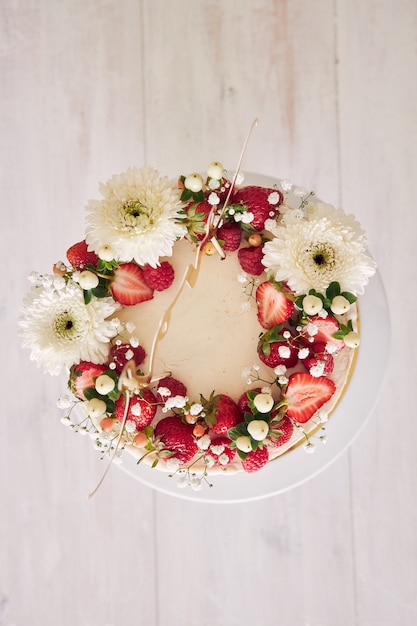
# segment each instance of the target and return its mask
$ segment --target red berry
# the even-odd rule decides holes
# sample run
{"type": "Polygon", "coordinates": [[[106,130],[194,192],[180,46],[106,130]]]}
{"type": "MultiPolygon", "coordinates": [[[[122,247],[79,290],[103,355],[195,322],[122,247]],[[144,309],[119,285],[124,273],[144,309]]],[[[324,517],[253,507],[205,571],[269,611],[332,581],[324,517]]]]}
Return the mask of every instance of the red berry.
{"type": "Polygon", "coordinates": [[[237,250],[239,248],[241,239],[241,229],[239,224],[235,222],[225,222],[217,231],[217,236],[219,240],[223,241],[223,250],[229,252],[237,250]]]}
{"type": "Polygon", "coordinates": [[[167,399],[169,397],[181,396],[184,397],[187,395],[187,389],[185,385],[180,381],[171,376],[167,376],[158,381],[158,391],[160,387],[164,387],[170,390],[170,396],[162,396],[157,390],[157,397],[158,401],[164,403],[167,399]]]}
{"type": "MultiPolygon", "coordinates": [[[[127,419],[135,422],[136,430],[142,430],[151,424],[157,410],[157,404],[156,399],[152,392],[148,389],[144,388],[138,394],[131,397],[129,403],[127,419]]],[[[121,423],[123,420],[126,404],[125,394],[122,394],[115,403],[115,408],[114,415],[121,423]]]]}
{"type": "Polygon", "coordinates": [[[272,429],[272,433],[268,439],[268,444],[274,447],[279,447],[283,445],[288,442],[291,438],[294,430],[294,425],[290,418],[285,414],[281,421],[276,424],[275,423],[271,424],[272,429]]]}
{"type": "Polygon", "coordinates": [[[280,341],[274,341],[270,343],[263,343],[262,340],[258,343],[258,355],[260,360],[266,365],[271,368],[274,368],[280,365],[284,365],[288,368],[295,367],[298,361],[298,348],[294,345],[286,340],[280,341]]]}
{"type": "Polygon", "coordinates": [[[288,404],[286,412],[288,416],[300,423],[305,423],[331,398],[335,391],[336,387],[334,382],[329,378],[324,376],[318,377],[314,377],[306,372],[296,372],[290,376],[285,396],[288,404]]]}
{"type": "Polygon", "coordinates": [[[249,452],[244,460],[242,460],[242,466],[245,471],[249,473],[255,472],[261,469],[268,462],[269,458],[269,453],[267,447],[258,447],[256,450],[249,452]]]}
{"type": "Polygon", "coordinates": [[[229,448],[230,440],[226,437],[215,437],[212,441],[206,453],[213,458],[215,462],[213,467],[224,467],[228,465],[234,458],[236,454],[236,448],[229,448]],[[219,462],[219,456],[222,459],[219,462]]]}
{"type": "Polygon", "coordinates": [[[143,268],[143,276],[145,281],[148,286],[157,291],[162,291],[170,287],[174,280],[175,274],[174,269],[170,263],[164,260],[160,265],[154,268],[147,264],[143,268]]]}
{"type": "Polygon", "coordinates": [[[198,447],[193,436],[193,426],[188,424],[183,423],[179,417],[173,415],[165,418],[159,421],[155,428],[155,438],[163,444],[165,450],[173,452],[172,457],[178,459],[181,465],[185,464],[193,458],[198,451],[198,447]]]}
{"type": "Polygon", "coordinates": [[[233,204],[238,204],[246,206],[249,212],[253,213],[254,217],[250,225],[257,230],[263,230],[267,219],[271,219],[275,218],[278,212],[278,208],[283,200],[282,194],[279,190],[257,186],[247,186],[238,190],[234,195],[233,200],[233,204]]]}
{"type": "Polygon", "coordinates": [[[263,246],[254,247],[254,246],[240,248],[238,252],[238,259],[241,266],[244,271],[255,276],[259,276],[266,269],[261,262],[263,255],[263,246]]]}
{"type": "MultiPolygon", "coordinates": [[[[345,345],[343,340],[334,338],[332,335],[340,329],[339,323],[332,316],[328,315],[326,318],[316,317],[310,318],[310,322],[318,328],[318,332],[313,336],[314,343],[321,343],[325,345],[329,342],[335,343],[337,350],[341,350],[345,345]]],[[[309,347],[313,342],[309,342],[309,337],[306,330],[303,330],[304,340],[309,347]]]]}
{"type": "Polygon", "coordinates": [[[206,422],[215,434],[219,435],[223,435],[227,433],[228,429],[233,427],[242,421],[243,417],[239,408],[232,398],[224,394],[220,394],[213,397],[207,402],[203,402],[206,415],[206,422]]]}
{"type": "Polygon", "coordinates": [[[66,255],[69,262],[74,269],[81,271],[85,269],[87,265],[92,265],[97,266],[99,259],[95,252],[87,250],[87,244],[85,240],[83,240],[75,244],[68,249],[66,255]]]}
{"type": "Polygon", "coordinates": [[[116,364],[115,370],[117,374],[120,374],[127,362],[133,359],[137,368],[146,359],[146,352],[142,346],[133,347],[127,343],[118,344],[113,345],[110,351],[110,360],[116,364]]]}
{"type": "Polygon", "coordinates": [[[111,290],[114,297],[117,301],[126,306],[131,306],[153,298],[153,289],[147,285],[144,279],[143,271],[136,263],[132,262],[123,264],[114,270],[114,274],[111,286],[111,290]]]}
{"type": "Polygon", "coordinates": [[[86,400],[83,390],[95,387],[95,379],[108,370],[108,365],[96,364],[89,362],[83,361],[71,367],[69,382],[71,390],[79,399],[86,400]]]}
{"type": "MultiPolygon", "coordinates": [[[[252,411],[249,406],[249,403],[248,392],[244,392],[239,398],[237,402],[237,404],[242,413],[242,414],[247,413],[252,413],[252,411]]],[[[259,393],[261,392],[261,388],[257,388],[249,390],[259,393]]]]}
{"type": "Polygon", "coordinates": [[[284,293],[278,289],[275,285],[269,282],[264,282],[256,289],[256,300],[258,311],[257,313],[258,319],[262,327],[267,329],[271,328],[275,325],[281,324],[287,320],[292,316],[294,309],[294,303],[286,297],[284,293]]]}
{"type": "Polygon", "coordinates": [[[324,367],[323,371],[323,375],[327,375],[331,374],[334,368],[334,360],[332,354],[328,353],[325,348],[326,348],[325,344],[321,343],[313,343],[310,348],[310,353],[302,362],[308,371],[313,367],[317,366],[319,363],[323,363],[324,367]]]}

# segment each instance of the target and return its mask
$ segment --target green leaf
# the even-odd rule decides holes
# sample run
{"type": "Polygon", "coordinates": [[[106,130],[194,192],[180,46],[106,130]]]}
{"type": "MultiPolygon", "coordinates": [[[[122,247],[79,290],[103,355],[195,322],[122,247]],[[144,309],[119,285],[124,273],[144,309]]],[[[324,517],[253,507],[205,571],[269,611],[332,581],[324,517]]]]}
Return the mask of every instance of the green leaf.
{"type": "Polygon", "coordinates": [[[102,399],[102,396],[97,392],[95,388],[85,388],[83,391],[83,393],[86,399],[89,400],[96,398],[102,399]]]}
{"type": "Polygon", "coordinates": [[[192,192],[188,189],[184,189],[180,197],[180,200],[183,202],[189,201],[192,197],[192,192]]]}
{"type": "Polygon", "coordinates": [[[353,294],[349,292],[343,292],[339,295],[341,295],[347,299],[348,300],[350,304],[352,304],[357,301],[357,297],[353,294]]]}
{"type": "Polygon", "coordinates": [[[332,301],[334,297],[340,295],[340,286],[339,282],[335,281],[332,281],[326,290],[326,295],[329,300],[332,301]]]}
{"type": "Polygon", "coordinates": [[[83,291],[84,301],[87,306],[91,301],[92,299],[92,290],[85,290],[83,291]]]}

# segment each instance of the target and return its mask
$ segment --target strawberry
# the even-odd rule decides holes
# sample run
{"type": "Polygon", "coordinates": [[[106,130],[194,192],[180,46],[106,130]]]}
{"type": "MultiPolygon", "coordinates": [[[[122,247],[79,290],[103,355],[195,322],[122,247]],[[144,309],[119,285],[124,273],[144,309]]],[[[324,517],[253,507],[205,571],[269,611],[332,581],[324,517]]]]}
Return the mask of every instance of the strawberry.
{"type": "Polygon", "coordinates": [[[309,348],[311,353],[304,359],[302,361],[307,370],[311,372],[311,368],[315,367],[322,363],[324,368],[322,374],[327,375],[331,374],[334,368],[334,360],[332,354],[326,351],[325,344],[321,343],[313,343],[309,348]]]}
{"type": "Polygon", "coordinates": [[[175,274],[174,269],[168,261],[163,261],[160,265],[154,268],[147,264],[143,268],[143,276],[146,283],[149,287],[157,291],[162,291],[170,287],[174,280],[175,274]]]}
{"type": "MultiPolygon", "coordinates": [[[[341,328],[334,317],[329,315],[325,318],[317,317],[312,317],[309,321],[318,328],[318,332],[313,337],[314,343],[320,343],[325,345],[329,342],[335,343],[337,350],[341,350],[345,345],[343,340],[332,337],[333,333],[335,333],[341,328]]],[[[304,337],[308,340],[307,332],[304,330],[304,337]]]]}
{"type": "Polygon", "coordinates": [[[239,224],[235,222],[225,222],[217,231],[217,236],[219,240],[223,241],[223,250],[229,252],[237,250],[239,248],[241,239],[241,229],[239,224]]]}
{"type": "Polygon", "coordinates": [[[83,240],[75,244],[68,249],[66,253],[67,258],[72,267],[77,270],[81,271],[85,269],[87,265],[91,264],[92,265],[97,266],[99,259],[95,252],[87,250],[87,244],[85,240],[83,240]]]}
{"type": "Polygon", "coordinates": [[[184,210],[186,215],[186,217],[182,223],[187,227],[189,239],[194,242],[200,241],[205,238],[206,230],[206,223],[209,215],[212,209],[212,205],[205,201],[195,203],[195,202],[190,203],[184,210]]]}
{"type": "Polygon", "coordinates": [[[268,462],[269,458],[269,453],[267,447],[258,447],[256,450],[249,452],[244,460],[242,460],[242,466],[245,471],[249,473],[255,472],[261,469],[268,462]]]}
{"type": "Polygon", "coordinates": [[[262,274],[265,268],[261,262],[263,255],[263,246],[250,246],[248,247],[240,248],[238,252],[238,259],[241,266],[244,271],[255,276],[262,274]]]}
{"type": "Polygon", "coordinates": [[[292,316],[294,309],[294,303],[286,297],[284,293],[277,288],[272,282],[262,282],[256,290],[257,316],[262,327],[268,329],[276,325],[282,324],[292,316]]]}
{"type": "Polygon", "coordinates": [[[185,385],[180,381],[171,376],[167,376],[158,381],[158,386],[157,397],[158,401],[164,403],[167,399],[169,397],[181,396],[184,397],[187,395],[187,389],[185,385]],[[170,392],[170,396],[164,396],[159,393],[159,388],[167,388],[170,392]]]}
{"type": "Polygon", "coordinates": [[[258,355],[260,360],[266,365],[271,368],[274,368],[280,365],[284,365],[288,368],[295,367],[298,361],[298,349],[290,344],[286,341],[282,341],[278,342],[273,342],[269,344],[269,354],[266,354],[263,350],[258,348],[258,355]]]}
{"type": "Polygon", "coordinates": [[[111,284],[111,290],[114,298],[123,305],[130,306],[149,300],[153,298],[153,289],[146,284],[143,274],[143,270],[134,262],[119,265],[114,271],[114,275],[111,284]]]}
{"type": "Polygon", "coordinates": [[[239,408],[235,402],[228,396],[224,394],[220,394],[215,396],[212,395],[208,401],[202,400],[204,408],[206,414],[205,419],[207,424],[216,435],[223,435],[227,433],[228,429],[233,427],[242,421],[243,417],[239,408]]]}
{"type": "MultiPolygon", "coordinates": [[[[127,420],[135,421],[136,429],[138,431],[143,429],[150,425],[157,411],[157,402],[153,393],[149,389],[145,388],[140,390],[139,394],[131,397],[128,409],[127,420]]],[[[122,394],[115,403],[115,408],[114,413],[116,418],[121,422],[123,421],[126,403],[124,394],[122,394]]]]}
{"type": "Polygon", "coordinates": [[[176,458],[183,465],[192,459],[198,451],[198,447],[193,436],[193,426],[182,422],[180,418],[174,415],[171,415],[159,421],[155,428],[154,436],[163,444],[165,450],[173,452],[172,458],[176,458]]]}
{"type": "Polygon", "coordinates": [[[133,359],[137,368],[141,364],[142,364],[146,357],[146,352],[142,346],[133,347],[128,343],[124,343],[117,345],[118,344],[113,345],[110,351],[110,361],[115,364],[115,373],[120,374],[127,362],[133,359]]]}
{"type": "Polygon", "coordinates": [[[73,365],[70,372],[69,383],[70,388],[73,393],[82,400],[86,400],[83,390],[95,387],[95,379],[108,370],[108,365],[96,364],[82,360],[79,364],[73,365]]]}
{"type": "Polygon", "coordinates": [[[268,440],[268,444],[274,447],[279,447],[283,445],[289,441],[293,433],[294,427],[293,423],[290,418],[286,414],[279,423],[274,423],[276,422],[271,423],[272,435],[269,436],[268,440]]]}
{"type": "Polygon", "coordinates": [[[231,440],[226,437],[216,437],[212,440],[207,452],[208,455],[213,458],[214,462],[214,467],[223,467],[228,465],[234,458],[236,454],[236,448],[230,448],[229,445],[231,440]]]}
{"type": "MultiPolygon", "coordinates": [[[[249,403],[248,392],[244,392],[239,398],[237,402],[237,404],[242,413],[242,414],[247,413],[253,413],[253,412],[249,406],[249,403]]],[[[254,388],[256,389],[251,389],[251,391],[259,393],[261,392],[261,388],[254,388]]]]}
{"type": "Polygon", "coordinates": [[[237,191],[234,195],[233,200],[233,204],[245,205],[248,211],[253,213],[254,217],[251,223],[252,227],[257,230],[263,230],[267,219],[275,218],[278,212],[278,206],[282,203],[283,199],[282,193],[278,190],[270,188],[255,186],[246,186],[237,191]]]}
{"type": "Polygon", "coordinates": [[[285,396],[288,403],[286,413],[287,415],[300,423],[305,423],[315,414],[317,410],[331,398],[335,391],[336,387],[334,382],[329,378],[324,376],[318,377],[314,377],[305,372],[298,372],[290,375],[285,396]]]}

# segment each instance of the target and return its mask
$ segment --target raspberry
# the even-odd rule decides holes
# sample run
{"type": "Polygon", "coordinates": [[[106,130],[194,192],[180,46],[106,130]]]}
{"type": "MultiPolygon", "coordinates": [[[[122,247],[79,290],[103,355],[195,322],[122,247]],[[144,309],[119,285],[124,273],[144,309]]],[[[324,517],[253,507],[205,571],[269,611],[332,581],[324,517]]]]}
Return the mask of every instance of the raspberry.
{"type": "Polygon", "coordinates": [[[218,239],[223,241],[223,250],[229,252],[237,250],[239,248],[241,239],[241,229],[239,224],[235,222],[226,222],[218,229],[217,233],[218,239]]]}
{"type": "Polygon", "coordinates": [[[166,376],[158,382],[158,388],[166,388],[170,390],[170,396],[162,396],[157,390],[157,397],[158,401],[164,403],[167,399],[167,397],[171,397],[180,396],[185,397],[187,394],[187,388],[183,383],[171,376],[166,376]]]}
{"type": "Polygon", "coordinates": [[[143,362],[146,356],[146,353],[142,346],[138,346],[134,348],[128,343],[124,343],[119,345],[113,345],[110,351],[110,363],[112,360],[115,364],[115,370],[117,374],[120,374],[127,362],[133,359],[137,367],[143,362]]]}
{"type": "Polygon", "coordinates": [[[170,287],[174,281],[175,273],[172,266],[169,262],[165,261],[155,268],[154,268],[147,264],[143,268],[143,274],[146,284],[153,289],[157,291],[162,291],[170,287]]]}
{"type": "Polygon", "coordinates": [[[262,448],[258,447],[257,449],[248,453],[245,460],[242,460],[242,466],[245,471],[249,473],[255,472],[261,469],[269,460],[269,456],[268,449],[265,447],[262,448]]]}
{"type": "Polygon", "coordinates": [[[263,257],[263,246],[255,247],[251,246],[249,247],[241,248],[238,253],[238,258],[241,266],[244,271],[248,273],[253,275],[258,276],[263,272],[265,268],[262,264],[261,261],[263,257]]]}

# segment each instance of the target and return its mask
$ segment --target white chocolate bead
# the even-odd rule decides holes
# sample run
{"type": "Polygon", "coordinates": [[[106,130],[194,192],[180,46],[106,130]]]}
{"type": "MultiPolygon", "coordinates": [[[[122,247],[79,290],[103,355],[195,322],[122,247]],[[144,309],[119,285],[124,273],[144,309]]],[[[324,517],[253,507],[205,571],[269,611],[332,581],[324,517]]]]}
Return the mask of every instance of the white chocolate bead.
{"type": "Polygon", "coordinates": [[[308,295],[303,298],[302,304],[304,312],[308,315],[314,315],[318,313],[323,307],[323,302],[319,297],[312,295],[308,295]]]}
{"type": "Polygon", "coordinates": [[[331,303],[330,308],[333,313],[337,315],[341,315],[347,312],[350,308],[350,303],[344,296],[340,295],[334,297],[331,303]]]}
{"type": "Polygon", "coordinates": [[[93,398],[87,402],[87,407],[88,415],[91,417],[99,417],[106,412],[106,403],[102,400],[97,398],[93,398]]]}
{"type": "Polygon", "coordinates": [[[272,397],[269,393],[260,393],[255,396],[253,401],[255,408],[261,413],[266,413],[270,411],[274,405],[274,401],[272,397]]]}
{"type": "Polygon", "coordinates": [[[102,395],[106,395],[114,390],[115,385],[115,381],[109,375],[103,374],[96,379],[95,383],[95,387],[98,393],[102,395]]]}
{"type": "Polygon", "coordinates": [[[224,173],[224,168],[222,164],[220,162],[214,161],[209,165],[207,169],[207,173],[208,177],[218,180],[222,178],[224,173]]]}
{"type": "Polygon", "coordinates": [[[196,193],[202,190],[203,186],[203,179],[200,174],[196,173],[191,173],[193,174],[190,174],[185,178],[184,183],[185,188],[195,193],[196,193]]]}
{"type": "Polygon", "coordinates": [[[269,430],[269,426],[267,422],[263,420],[253,420],[248,423],[247,429],[252,438],[258,441],[263,441],[267,437],[269,430]]]}
{"type": "Polygon", "coordinates": [[[240,435],[236,440],[236,447],[243,452],[250,452],[252,449],[250,438],[250,437],[244,435],[240,435]]]}
{"type": "Polygon", "coordinates": [[[98,251],[98,257],[102,260],[108,262],[112,261],[114,258],[114,252],[111,246],[109,245],[103,245],[98,251]]]}
{"type": "Polygon", "coordinates": [[[99,282],[98,276],[94,273],[88,270],[85,270],[80,273],[79,278],[79,284],[82,289],[87,290],[93,289],[98,286],[99,282]]]}
{"type": "Polygon", "coordinates": [[[360,344],[360,337],[358,333],[354,331],[352,331],[345,335],[344,339],[343,339],[346,346],[350,348],[357,348],[360,344]]]}

